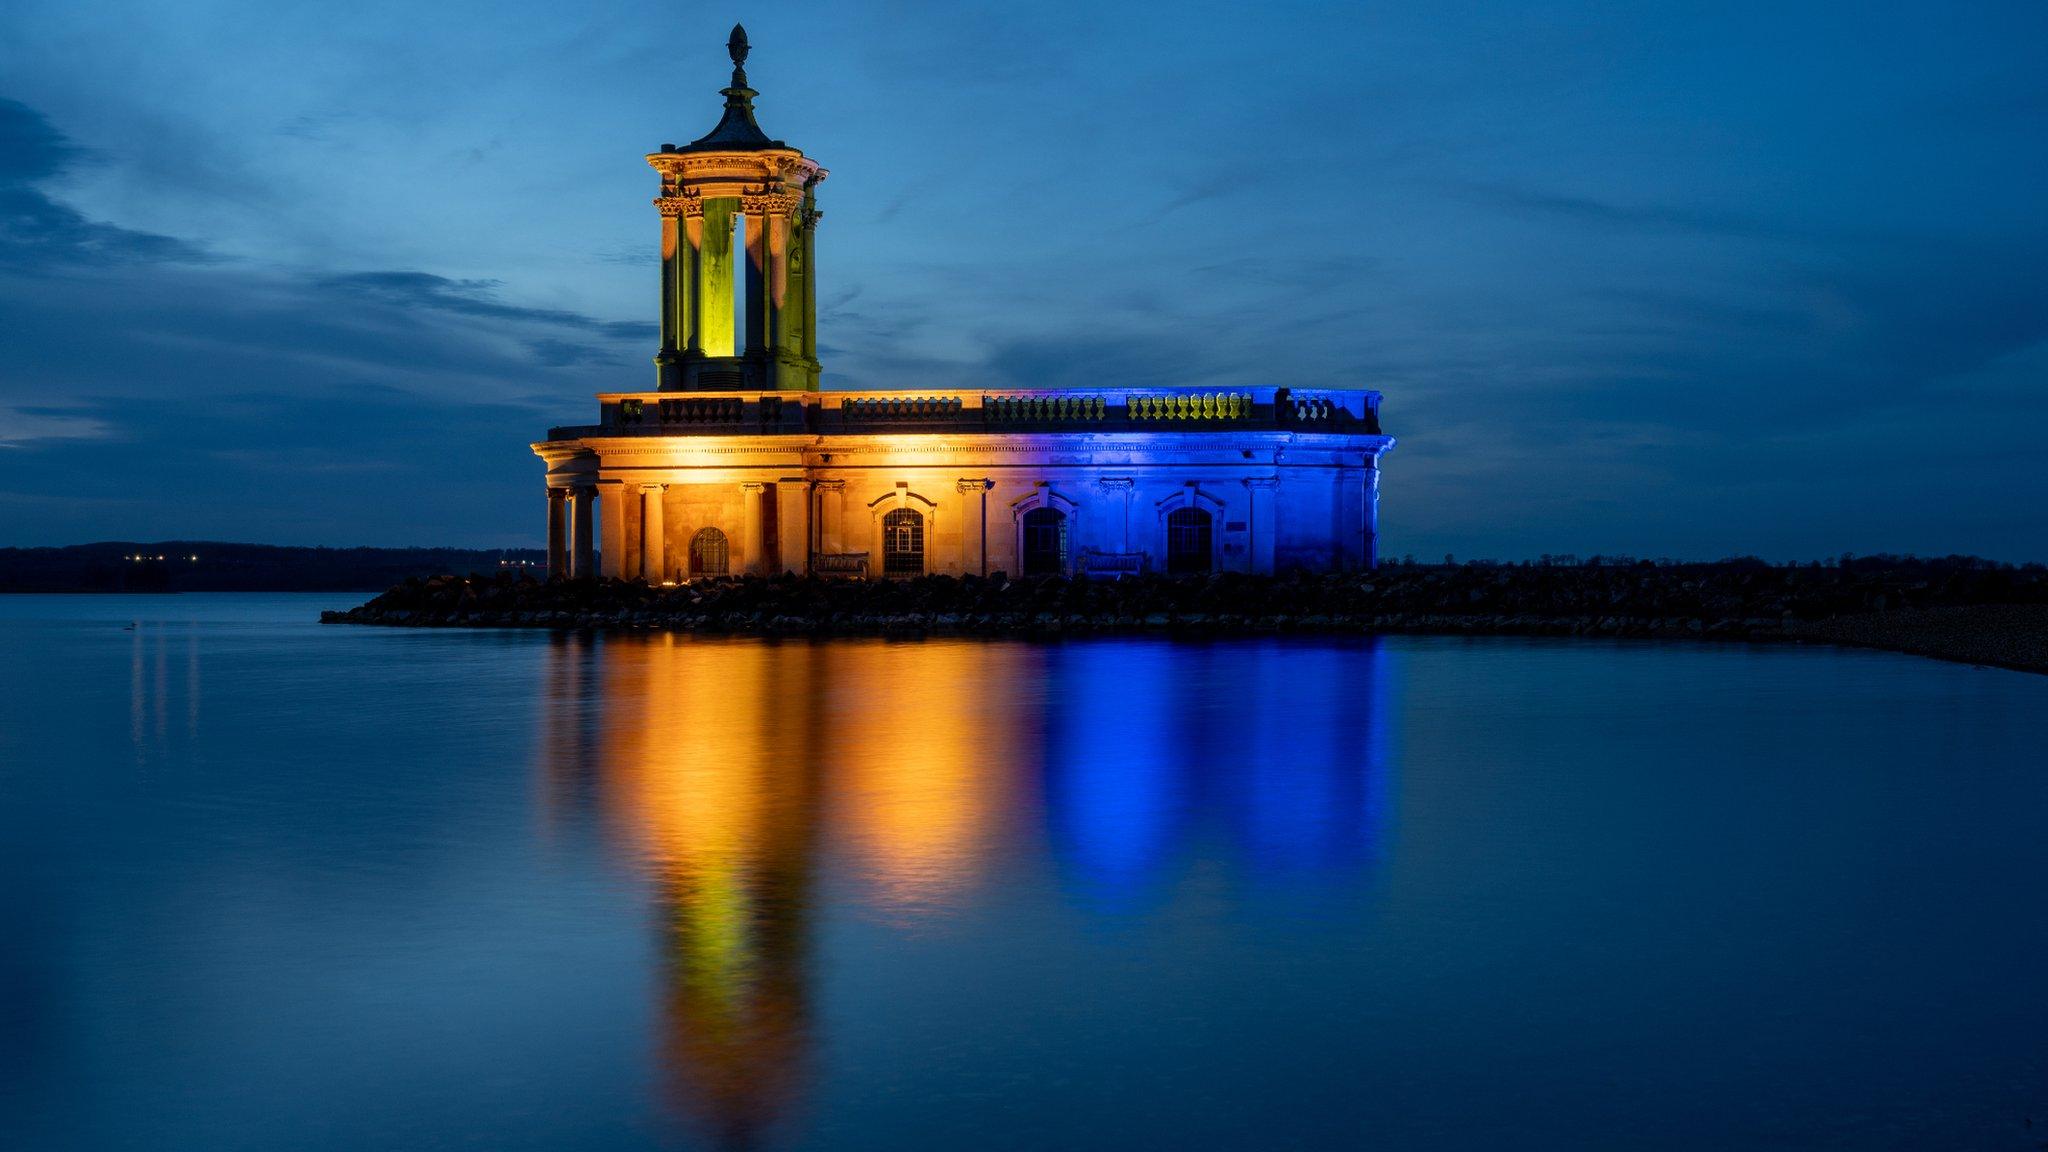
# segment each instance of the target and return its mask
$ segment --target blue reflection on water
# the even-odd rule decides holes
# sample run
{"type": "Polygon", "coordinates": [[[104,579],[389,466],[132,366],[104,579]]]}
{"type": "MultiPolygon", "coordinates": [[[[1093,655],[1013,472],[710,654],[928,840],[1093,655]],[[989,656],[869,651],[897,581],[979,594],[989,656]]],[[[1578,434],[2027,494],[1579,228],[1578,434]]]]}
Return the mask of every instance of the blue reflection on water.
{"type": "Polygon", "coordinates": [[[1047,662],[1045,687],[1048,739],[1044,787],[1050,840],[1056,854],[1097,897],[1113,902],[1132,902],[1157,880],[1186,818],[1182,758],[1187,734],[1176,711],[1174,649],[1157,644],[1108,649],[1074,646],[1055,650],[1047,662]]]}
{"type": "Polygon", "coordinates": [[[1275,644],[1198,647],[1152,642],[1068,646],[1053,651],[1046,668],[1049,732],[1045,790],[1052,846],[1085,893],[1114,907],[1141,903],[1200,832],[1219,832],[1232,839],[1225,856],[1241,865],[1252,883],[1272,887],[1307,885],[1328,874],[1354,885],[1358,869],[1376,856],[1390,820],[1390,654],[1369,640],[1350,647],[1275,644]]]}

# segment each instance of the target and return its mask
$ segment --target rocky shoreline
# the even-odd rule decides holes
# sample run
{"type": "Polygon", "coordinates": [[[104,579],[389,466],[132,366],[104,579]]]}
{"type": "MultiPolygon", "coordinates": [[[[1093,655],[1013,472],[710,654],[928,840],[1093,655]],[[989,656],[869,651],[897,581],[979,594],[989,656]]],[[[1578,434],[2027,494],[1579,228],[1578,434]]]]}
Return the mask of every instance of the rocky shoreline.
{"type": "Polygon", "coordinates": [[[1389,566],[1368,573],[1258,577],[1235,574],[1094,581],[933,576],[907,581],[845,581],[792,576],[704,580],[670,588],[626,581],[544,582],[508,574],[409,580],[355,609],[323,613],[322,622],[401,626],[645,630],[776,636],[879,635],[962,635],[1048,638],[1116,633],[1199,635],[1295,633],[1400,633],[1674,638],[1845,643],[2035,671],[2048,671],[2048,571],[1993,566],[1775,567],[1753,562],[1705,565],[1557,566],[1389,566]]]}

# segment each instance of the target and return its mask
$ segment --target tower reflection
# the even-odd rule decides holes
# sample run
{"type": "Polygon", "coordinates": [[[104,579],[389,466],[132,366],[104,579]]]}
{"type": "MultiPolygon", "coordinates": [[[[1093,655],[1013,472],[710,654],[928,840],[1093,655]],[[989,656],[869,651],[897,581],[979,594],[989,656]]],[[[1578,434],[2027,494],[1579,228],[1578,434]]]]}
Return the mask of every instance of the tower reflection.
{"type": "Polygon", "coordinates": [[[665,638],[600,641],[592,696],[601,808],[618,841],[629,846],[658,886],[664,921],[661,1062],[670,1092],[708,1125],[721,1147],[750,1147],[796,1099],[805,1074],[809,1008],[804,974],[816,844],[821,826],[818,703],[812,684],[817,652],[812,646],[678,641],[665,638]]]}
{"type": "Polygon", "coordinates": [[[1104,642],[1052,646],[966,642],[770,642],[659,636],[552,639],[538,740],[553,826],[586,824],[654,886],[661,934],[657,1057],[668,1093],[724,1147],[756,1146],[799,1105],[810,1074],[813,937],[822,914],[867,916],[890,926],[947,922],[955,913],[995,899],[1060,901],[1058,874],[1089,895],[1081,910],[1111,914],[1164,888],[1177,863],[1201,856],[1260,892],[1328,879],[1354,883],[1380,850],[1388,818],[1387,656],[1374,646],[1104,642]]]}
{"type": "Polygon", "coordinates": [[[669,1095],[703,1122],[721,1147],[751,1147],[799,1101],[808,1061],[809,987],[805,972],[820,886],[829,878],[841,899],[897,923],[952,907],[988,872],[987,858],[1009,815],[1029,810],[1014,782],[1018,767],[1036,763],[1020,725],[1030,698],[984,691],[979,685],[1028,680],[1039,657],[1028,648],[968,644],[774,643],[677,638],[559,636],[550,648],[539,739],[548,809],[559,827],[592,813],[606,840],[656,885],[664,939],[660,1058],[669,1095]]]}

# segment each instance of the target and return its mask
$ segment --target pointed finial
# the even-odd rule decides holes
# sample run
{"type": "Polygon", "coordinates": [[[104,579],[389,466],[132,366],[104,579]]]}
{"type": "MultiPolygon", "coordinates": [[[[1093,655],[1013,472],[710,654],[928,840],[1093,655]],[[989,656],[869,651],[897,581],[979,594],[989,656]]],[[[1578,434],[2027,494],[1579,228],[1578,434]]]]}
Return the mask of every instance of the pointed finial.
{"type": "Polygon", "coordinates": [[[750,50],[747,34],[742,24],[735,23],[727,44],[729,54],[733,62],[736,78],[735,85],[744,83],[744,64],[750,50]]]}
{"type": "Polygon", "coordinates": [[[725,99],[725,109],[718,125],[709,133],[681,151],[752,149],[785,146],[764,134],[756,122],[752,102],[757,93],[749,87],[743,65],[751,50],[744,25],[735,24],[726,44],[734,66],[730,86],[720,90],[725,99]]]}

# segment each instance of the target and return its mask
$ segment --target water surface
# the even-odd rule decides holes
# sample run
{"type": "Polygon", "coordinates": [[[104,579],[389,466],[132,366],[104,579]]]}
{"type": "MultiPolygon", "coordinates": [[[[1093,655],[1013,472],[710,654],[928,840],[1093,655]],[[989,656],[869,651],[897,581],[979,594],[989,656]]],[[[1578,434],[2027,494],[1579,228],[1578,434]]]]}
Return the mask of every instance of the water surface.
{"type": "Polygon", "coordinates": [[[0,1148],[1159,1148],[2016,1147],[2048,1137],[2048,915],[2048,679],[1851,650],[1519,640],[935,642],[777,642],[323,627],[310,621],[353,596],[0,597],[0,1148]]]}

